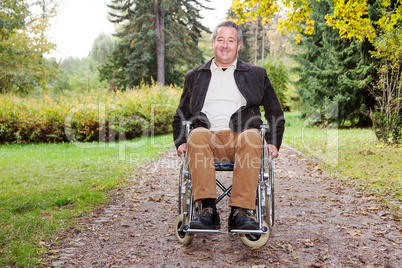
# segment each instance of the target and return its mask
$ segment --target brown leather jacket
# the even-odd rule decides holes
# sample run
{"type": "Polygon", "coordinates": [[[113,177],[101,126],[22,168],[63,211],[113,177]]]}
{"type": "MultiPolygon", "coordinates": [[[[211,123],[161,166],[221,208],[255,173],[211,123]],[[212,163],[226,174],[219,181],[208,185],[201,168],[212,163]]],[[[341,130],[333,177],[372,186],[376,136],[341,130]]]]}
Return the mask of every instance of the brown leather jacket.
{"type": "MultiPolygon", "coordinates": [[[[265,114],[270,130],[266,136],[267,144],[274,144],[279,151],[282,141],[285,121],[282,109],[279,102],[276,94],[267,76],[265,68],[249,64],[238,59],[234,76],[237,86],[247,102],[246,106],[242,106],[231,116],[229,126],[232,131],[237,132],[252,128],[259,128],[262,123],[260,109],[261,104],[264,108],[265,114]]],[[[180,102],[173,120],[173,131],[174,141],[176,148],[186,142],[184,126],[181,124],[185,120],[192,120],[194,128],[199,127],[209,128],[210,124],[206,115],[200,111],[203,107],[206,95],[212,74],[210,68],[212,60],[191,70],[186,73],[183,91],[180,102]]]]}

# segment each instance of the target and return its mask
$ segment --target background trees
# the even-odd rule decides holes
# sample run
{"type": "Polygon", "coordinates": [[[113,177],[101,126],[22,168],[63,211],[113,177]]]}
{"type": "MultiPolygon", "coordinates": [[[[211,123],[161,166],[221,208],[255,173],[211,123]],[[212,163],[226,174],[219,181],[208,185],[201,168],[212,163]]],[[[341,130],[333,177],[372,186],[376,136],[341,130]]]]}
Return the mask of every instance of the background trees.
{"type": "Polygon", "coordinates": [[[368,116],[368,109],[374,108],[374,98],[370,96],[368,88],[374,74],[374,66],[368,50],[373,48],[367,40],[360,42],[355,38],[349,39],[343,39],[339,36],[338,31],[326,23],[325,17],[333,7],[332,1],[323,0],[319,2],[310,1],[311,11],[310,18],[315,21],[315,28],[313,34],[309,35],[302,32],[303,37],[299,46],[299,52],[293,56],[299,64],[296,69],[300,75],[299,86],[299,94],[303,104],[302,108],[305,115],[310,115],[319,112],[319,122],[336,122],[342,125],[346,121],[363,126],[371,125],[368,116]]]}
{"type": "Polygon", "coordinates": [[[54,44],[49,41],[46,34],[49,24],[49,18],[55,15],[55,8],[54,1],[38,1],[30,5],[35,5],[40,8],[39,14],[33,14],[28,2],[23,0],[5,0],[0,3],[1,14],[0,19],[0,92],[8,92],[13,91],[26,93],[35,90],[42,90],[51,79],[57,74],[56,63],[43,58],[45,54],[54,48],[54,44]]]}
{"type": "Polygon", "coordinates": [[[301,54],[298,58],[301,65],[301,86],[300,94],[305,106],[313,110],[317,107],[328,107],[329,103],[333,102],[337,103],[337,115],[338,121],[367,122],[363,117],[370,112],[377,135],[383,141],[401,141],[402,133],[401,94],[402,82],[400,73],[401,61],[401,53],[402,1],[348,0],[350,1],[337,0],[329,1],[325,4],[317,4],[316,1],[288,0],[284,1],[283,6],[272,0],[234,0],[233,7],[241,23],[261,17],[268,21],[280,11],[285,15],[279,22],[279,30],[295,33],[296,44],[303,38],[301,54]],[[370,101],[373,96],[376,101],[375,105],[370,101]],[[326,25],[331,26],[333,30],[329,29],[326,25]],[[330,3],[330,8],[324,7],[330,3]],[[358,116],[360,120],[353,120],[358,116]]]}
{"type": "Polygon", "coordinates": [[[111,81],[116,77],[125,78],[118,86],[123,88],[136,86],[143,82],[157,81],[172,84],[180,84],[184,71],[191,67],[203,62],[202,52],[198,47],[198,42],[202,31],[210,31],[199,22],[200,16],[199,10],[206,7],[194,0],[145,1],[113,0],[110,6],[110,21],[117,23],[122,23],[116,34],[119,40],[113,56],[115,60],[101,69],[102,77],[111,81]],[[165,80],[161,78],[162,58],[164,63],[165,80]],[[159,69],[159,80],[158,77],[158,67],[159,69]]]}

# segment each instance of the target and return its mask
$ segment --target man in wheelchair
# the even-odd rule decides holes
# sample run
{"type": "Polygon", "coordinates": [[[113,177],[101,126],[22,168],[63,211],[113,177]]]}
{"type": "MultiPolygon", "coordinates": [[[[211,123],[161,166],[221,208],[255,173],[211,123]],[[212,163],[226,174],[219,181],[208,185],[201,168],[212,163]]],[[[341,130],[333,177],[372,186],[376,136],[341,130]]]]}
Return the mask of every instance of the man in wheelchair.
{"type": "Polygon", "coordinates": [[[175,145],[179,156],[187,151],[189,169],[192,180],[192,187],[194,200],[202,202],[202,212],[189,223],[191,229],[201,229],[216,230],[220,228],[220,218],[215,204],[216,194],[215,162],[234,162],[232,187],[230,201],[231,212],[229,218],[229,230],[258,230],[258,225],[255,220],[247,216],[246,211],[255,209],[256,192],[261,164],[261,155],[263,143],[259,129],[262,122],[260,110],[260,106],[264,107],[265,115],[270,131],[265,136],[269,154],[276,159],[282,140],[285,121],[281,107],[276,94],[268,78],[264,68],[246,63],[237,58],[242,42],[242,33],[238,25],[231,21],[224,21],[215,28],[212,35],[212,45],[214,52],[214,57],[210,61],[187,72],[180,102],[174,117],[173,126],[175,145]],[[192,130],[187,139],[185,127],[182,122],[187,120],[192,120],[192,130]]]}

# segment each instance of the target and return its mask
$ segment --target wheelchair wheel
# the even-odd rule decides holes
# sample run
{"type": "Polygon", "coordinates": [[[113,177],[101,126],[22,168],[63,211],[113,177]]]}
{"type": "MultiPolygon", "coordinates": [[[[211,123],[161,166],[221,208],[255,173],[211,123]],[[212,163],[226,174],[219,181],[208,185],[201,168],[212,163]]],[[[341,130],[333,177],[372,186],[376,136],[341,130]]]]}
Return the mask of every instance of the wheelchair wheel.
{"type": "Polygon", "coordinates": [[[192,240],[193,242],[194,235],[180,231],[179,230],[182,225],[187,224],[187,222],[183,222],[188,220],[185,220],[184,214],[180,214],[180,215],[176,217],[175,224],[175,231],[176,237],[181,244],[186,245],[191,244],[192,240]]]}
{"type": "Polygon", "coordinates": [[[266,222],[264,220],[263,222],[263,226],[267,227],[267,234],[260,235],[248,234],[240,234],[241,241],[247,246],[253,248],[257,247],[261,247],[265,245],[268,242],[270,234],[270,228],[266,222]]]}
{"type": "Polygon", "coordinates": [[[183,163],[180,168],[179,180],[178,193],[178,211],[180,215],[182,212],[182,196],[181,192],[183,177],[183,163]]]}
{"type": "Polygon", "coordinates": [[[267,228],[271,229],[271,228],[274,224],[274,200],[273,195],[267,195],[265,198],[266,216],[266,221],[269,227],[267,228]]]}
{"type": "Polygon", "coordinates": [[[180,169],[179,181],[178,192],[178,209],[180,215],[182,213],[186,210],[183,211],[183,209],[185,209],[183,202],[185,202],[185,194],[182,193],[182,189],[184,182],[185,184],[184,173],[184,166],[185,165],[181,164],[180,169]]]}
{"type": "Polygon", "coordinates": [[[266,216],[266,221],[268,224],[270,228],[274,225],[275,218],[275,214],[274,191],[274,179],[273,164],[274,163],[270,162],[269,167],[269,172],[268,185],[270,188],[269,194],[266,194],[265,198],[266,216]]]}
{"type": "Polygon", "coordinates": [[[178,208],[179,214],[181,214],[185,212],[188,212],[189,206],[189,200],[188,200],[191,193],[191,188],[189,185],[189,181],[188,177],[186,177],[185,173],[186,173],[183,165],[182,163],[180,170],[178,196],[178,208]]]}

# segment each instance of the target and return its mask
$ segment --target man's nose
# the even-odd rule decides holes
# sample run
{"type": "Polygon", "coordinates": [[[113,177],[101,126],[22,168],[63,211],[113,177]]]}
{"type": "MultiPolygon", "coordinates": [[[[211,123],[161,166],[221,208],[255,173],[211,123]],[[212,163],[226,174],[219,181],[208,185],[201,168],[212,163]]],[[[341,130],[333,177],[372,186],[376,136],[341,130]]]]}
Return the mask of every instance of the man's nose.
{"type": "Polygon", "coordinates": [[[224,47],[228,47],[228,43],[229,43],[227,40],[223,42],[222,46],[224,47]]]}

